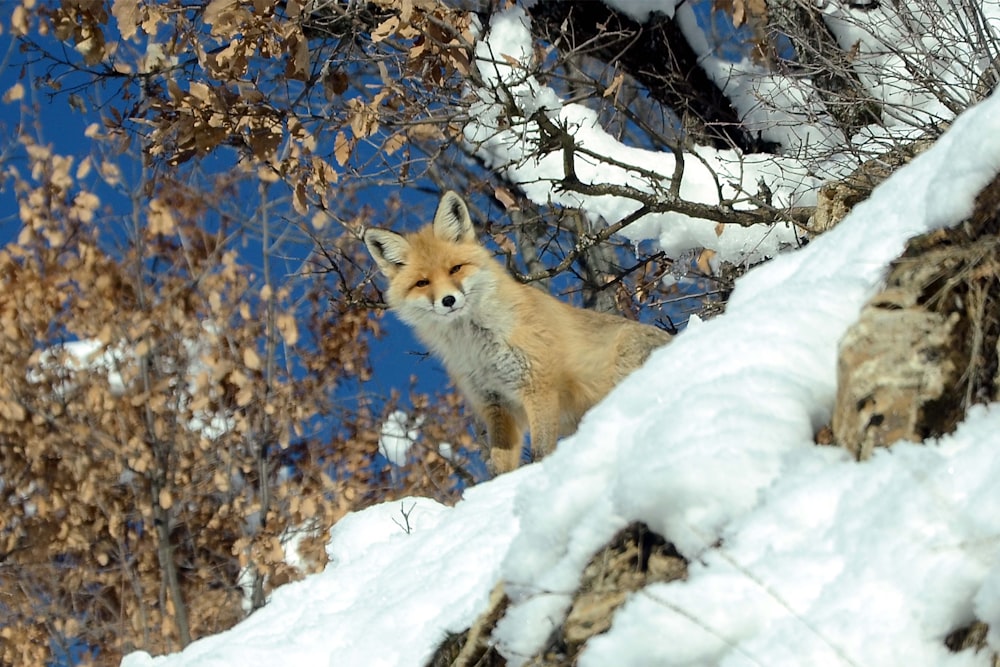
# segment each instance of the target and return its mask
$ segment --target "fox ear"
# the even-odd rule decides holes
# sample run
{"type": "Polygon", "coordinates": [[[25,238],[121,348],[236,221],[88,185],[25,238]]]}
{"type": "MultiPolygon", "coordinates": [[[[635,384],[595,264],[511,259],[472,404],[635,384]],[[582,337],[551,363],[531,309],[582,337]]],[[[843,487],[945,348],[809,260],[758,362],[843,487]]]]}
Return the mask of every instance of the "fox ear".
{"type": "Polygon", "coordinates": [[[436,237],[449,242],[474,241],[476,235],[467,206],[463,199],[453,191],[448,191],[442,196],[433,220],[433,230],[436,237]]]}
{"type": "Polygon", "coordinates": [[[410,244],[402,235],[386,230],[374,228],[365,231],[363,236],[365,244],[380,270],[386,277],[391,278],[405,265],[405,261],[410,249],[410,244]]]}

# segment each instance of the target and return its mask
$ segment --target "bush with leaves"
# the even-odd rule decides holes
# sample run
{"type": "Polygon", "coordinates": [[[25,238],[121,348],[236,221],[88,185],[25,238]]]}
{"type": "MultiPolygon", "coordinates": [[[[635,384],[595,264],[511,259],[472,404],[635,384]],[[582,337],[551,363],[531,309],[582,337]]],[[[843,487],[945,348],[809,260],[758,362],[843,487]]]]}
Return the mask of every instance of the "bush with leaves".
{"type": "MultiPolygon", "coordinates": [[[[99,197],[78,183],[72,160],[27,142],[31,175],[11,173],[24,225],[17,241],[0,250],[0,437],[0,604],[4,617],[2,662],[17,665],[47,664],[55,656],[93,650],[97,662],[114,665],[123,653],[139,647],[157,653],[178,649],[195,638],[223,630],[263,603],[270,588],[323,565],[326,530],[344,513],[378,500],[416,492],[452,500],[456,489],[453,469],[441,459],[406,468],[401,481],[377,455],[377,427],[391,403],[362,403],[349,412],[340,408],[339,386],[368,378],[367,347],[379,324],[366,313],[326,299],[323,282],[277,285],[258,276],[228,244],[225,224],[215,229],[189,207],[139,211],[120,235],[128,242],[111,253],[104,237],[115,224],[100,214],[99,197]]],[[[159,195],[179,202],[181,186],[164,179],[156,183],[159,195]]],[[[233,192],[206,188],[204,206],[233,192]]]]}

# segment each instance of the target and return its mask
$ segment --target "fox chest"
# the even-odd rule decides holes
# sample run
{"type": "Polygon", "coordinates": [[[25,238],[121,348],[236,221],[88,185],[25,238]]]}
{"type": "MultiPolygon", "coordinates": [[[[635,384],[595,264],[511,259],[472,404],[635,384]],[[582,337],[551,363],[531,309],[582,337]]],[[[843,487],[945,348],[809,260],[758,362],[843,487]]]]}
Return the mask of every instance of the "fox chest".
{"type": "Polygon", "coordinates": [[[504,336],[497,332],[467,321],[447,329],[437,345],[431,345],[435,352],[442,360],[449,373],[463,391],[470,393],[482,402],[493,402],[500,398],[516,402],[528,378],[529,362],[524,352],[509,344],[504,336]]]}

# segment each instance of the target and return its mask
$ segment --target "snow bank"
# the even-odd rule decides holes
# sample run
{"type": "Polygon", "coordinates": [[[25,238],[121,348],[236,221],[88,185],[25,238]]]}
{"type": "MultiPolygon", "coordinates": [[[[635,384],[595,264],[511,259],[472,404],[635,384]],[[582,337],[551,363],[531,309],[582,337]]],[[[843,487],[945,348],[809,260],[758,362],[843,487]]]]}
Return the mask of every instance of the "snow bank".
{"type": "Polygon", "coordinates": [[[324,572],[276,589],[266,606],[230,630],[195,642],[181,653],[153,658],[141,651],[123,659],[121,667],[219,667],[328,666],[389,667],[395,665],[422,665],[448,633],[466,629],[484,606],[499,576],[498,564],[520,522],[512,513],[512,496],[519,485],[540,472],[531,466],[470,490],[454,509],[420,497],[382,505],[345,517],[333,529],[328,551],[331,561],[324,572]]]}
{"type": "MultiPolygon", "coordinates": [[[[732,200],[743,201],[735,207],[751,208],[746,199],[757,195],[763,182],[772,193],[775,208],[814,205],[820,182],[845,177],[858,166],[858,156],[875,156],[952,119],[954,108],[962,108],[981,95],[990,79],[982,74],[993,66],[981,53],[987,48],[978,40],[983,29],[972,12],[956,12],[950,3],[931,0],[890,8],[835,1],[821,3],[824,21],[851,59],[863,87],[873,100],[886,102],[883,125],[866,127],[847,138],[841,122],[831,116],[811,77],[772,71],[746,58],[736,63],[718,56],[694,6],[672,0],[604,0],[642,23],[653,10],[674,17],[704,70],[736,108],[744,128],[782,146],[781,155],[743,155],[736,151],[700,147],[686,148],[679,194],[684,201],[713,205],[732,200]]],[[[467,144],[489,167],[513,183],[537,204],[582,208],[595,227],[616,223],[640,208],[636,200],[618,196],[587,196],[559,189],[566,175],[561,148],[541,149],[543,135],[533,115],[539,112],[571,134],[576,145],[575,174],[583,184],[626,186],[668,200],[677,159],[673,152],[647,150],[623,144],[600,127],[596,113],[583,105],[564,102],[555,91],[532,76],[534,52],[527,13],[517,5],[492,17],[489,31],[477,45],[477,67],[484,83],[473,91],[477,97],[463,134],[467,144]],[[522,111],[523,117],[511,116],[510,103],[522,111]]],[[[670,258],[680,258],[685,251],[706,248],[716,251],[720,260],[736,264],[755,263],[797,243],[796,229],[786,224],[737,227],[671,212],[646,216],[620,232],[629,240],[655,239],[670,258]]],[[[985,0],[977,5],[985,23],[1000,21],[1000,0],[985,0]]]]}
{"type": "Polygon", "coordinates": [[[987,54],[992,49],[1000,16],[1000,1],[982,0],[960,8],[949,0],[917,0],[897,5],[860,5],[849,0],[834,0],[821,5],[824,22],[844,51],[851,54],[853,70],[869,95],[893,111],[884,115],[884,121],[891,131],[902,130],[904,135],[913,128],[931,127],[953,117],[955,107],[969,103],[988,90],[983,73],[996,66],[987,54]]]}
{"type": "Polygon", "coordinates": [[[581,667],[669,665],[892,665],[925,666],[986,664],[986,656],[952,655],[944,645],[946,635],[978,618],[993,618],[975,598],[987,574],[1000,572],[1000,497],[995,484],[1000,468],[995,452],[1000,440],[1000,410],[976,409],[955,435],[925,446],[899,444],[862,465],[847,460],[839,450],[811,447],[784,457],[782,473],[762,495],[760,506],[721,531],[722,548],[705,551],[690,567],[688,581],[648,586],[617,613],[613,631],[592,641],[580,662],[581,667]],[[657,642],[641,641],[639,637],[657,637],[657,642]]]}

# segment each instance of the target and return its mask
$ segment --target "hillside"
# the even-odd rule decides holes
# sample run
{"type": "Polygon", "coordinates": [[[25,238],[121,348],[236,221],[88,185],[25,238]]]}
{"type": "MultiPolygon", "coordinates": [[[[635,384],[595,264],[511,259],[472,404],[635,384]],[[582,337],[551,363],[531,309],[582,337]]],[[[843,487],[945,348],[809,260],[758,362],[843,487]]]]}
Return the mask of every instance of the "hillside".
{"type": "Polygon", "coordinates": [[[179,654],[155,658],[139,653],[126,657],[122,667],[210,667],[225,665],[422,666],[449,636],[466,631],[487,608],[494,584],[503,580],[506,600],[491,636],[493,664],[666,665],[989,665],[1000,644],[1000,414],[995,405],[972,407],[953,433],[918,444],[898,443],[860,463],[842,447],[816,445],[816,434],[830,423],[837,393],[838,345],[911,237],[960,223],[972,214],[977,196],[1000,173],[1000,99],[995,96],[962,115],[933,147],[896,173],[839,225],[800,250],[782,255],[741,278],[723,316],[688,328],[587,416],[579,431],[546,460],[470,489],[454,509],[419,498],[370,508],[336,524],[327,547],[331,561],[324,572],[278,589],[267,606],[228,632],[198,641],[179,654]],[[592,558],[617,537],[618,567],[654,570],[679,556],[688,564],[684,580],[636,584],[605,632],[585,642],[568,642],[561,627],[589,566],[586,587],[622,577],[594,577],[592,558]],[[988,648],[952,651],[973,623],[988,648]]]}

